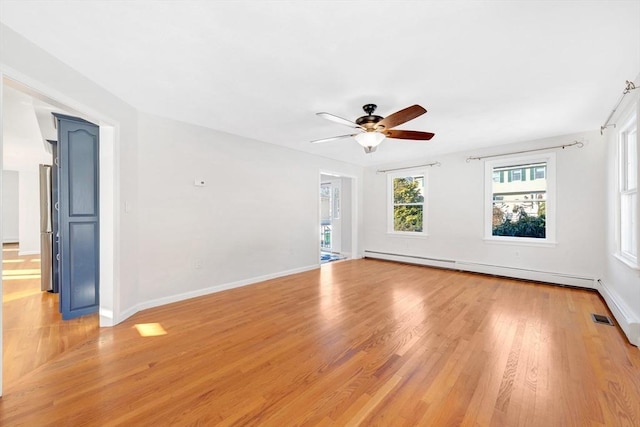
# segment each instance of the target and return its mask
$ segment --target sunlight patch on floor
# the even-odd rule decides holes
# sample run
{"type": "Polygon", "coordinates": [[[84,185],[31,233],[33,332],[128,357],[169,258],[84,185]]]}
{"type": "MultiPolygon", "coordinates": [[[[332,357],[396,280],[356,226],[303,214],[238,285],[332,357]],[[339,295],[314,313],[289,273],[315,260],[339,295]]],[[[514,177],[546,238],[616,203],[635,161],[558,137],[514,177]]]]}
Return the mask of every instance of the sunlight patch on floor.
{"type": "Polygon", "coordinates": [[[140,335],[144,337],[166,335],[167,333],[160,323],[148,323],[144,324],[138,324],[134,325],[140,335]]]}
{"type": "MultiPolygon", "coordinates": [[[[41,294],[43,292],[39,289],[29,289],[31,290],[17,291],[13,291],[8,295],[4,295],[2,300],[4,304],[5,303],[17,300],[35,295],[41,294]]],[[[7,279],[2,279],[5,280],[7,279]]]]}
{"type": "Polygon", "coordinates": [[[14,270],[7,270],[2,273],[3,278],[7,276],[20,276],[31,275],[35,275],[39,276],[41,271],[39,270],[41,269],[18,269],[14,270]]]}
{"type": "Polygon", "coordinates": [[[18,276],[10,275],[3,275],[2,278],[3,281],[23,280],[40,279],[40,274],[36,274],[32,275],[22,275],[18,276]]]}

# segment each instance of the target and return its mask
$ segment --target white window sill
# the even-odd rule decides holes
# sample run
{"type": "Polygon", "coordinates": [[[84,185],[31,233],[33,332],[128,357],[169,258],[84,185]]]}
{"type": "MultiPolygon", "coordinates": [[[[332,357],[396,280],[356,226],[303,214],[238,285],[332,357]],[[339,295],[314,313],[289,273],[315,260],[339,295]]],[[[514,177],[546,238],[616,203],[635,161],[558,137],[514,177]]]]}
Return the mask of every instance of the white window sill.
{"type": "Polygon", "coordinates": [[[424,238],[428,238],[428,234],[426,233],[404,232],[387,232],[387,236],[397,238],[415,238],[419,239],[424,238]]]}
{"type": "Polygon", "coordinates": [[[640,270],[640,266],[638,266],[637,262],[634,263],[633,261],[629,259],[618,253],[614,253],[614,257],[627,266],[635,270],[640,270]]]}
{"type": "Polygon", "coordinates": [[[485,237],[484,240],[486,243],[493,244],[511,245],[520,246],[543,247],[556,247],[558,242],[544,239],[526,238],[507,238],[489,237],[485,237]]]}

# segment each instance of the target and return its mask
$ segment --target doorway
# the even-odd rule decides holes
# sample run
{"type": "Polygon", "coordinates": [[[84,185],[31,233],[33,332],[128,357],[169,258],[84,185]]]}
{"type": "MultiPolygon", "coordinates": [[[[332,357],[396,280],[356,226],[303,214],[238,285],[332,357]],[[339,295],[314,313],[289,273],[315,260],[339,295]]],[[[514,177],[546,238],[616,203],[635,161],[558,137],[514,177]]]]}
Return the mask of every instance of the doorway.
{"type": "Polygon", "coordinates": [[[354,183],[353,178],[325,172],[320,174],[320,198],[319,202],[320,210],[320,260],[321,264],[329,262],[347,259],[352,257],[354,228],[353,230],[354,209],[353,205],[354,183]]]}
{"type": "MultiPolygon", "coordinates": [[[[22,212],[36,212],[36,225],[28,231],[37,236],[38,244],[33,247],[27,240],[9,236],[9,240],[14,240],[19,243],[9,244],[0,269],[4,278],[0,283],[0,293],[4,296],[0,311],[0,328],[4,338],[0,368],[4,375],[0,376],[5,384],[29,372],[96,331],[101,326],[110,326],[118,322],[114,315],[115,219],[115,158],[116,130],[109,122],[81,113],[78,108],[69,107],[13,79],[0,75],[2,84],[0,94],[3,120],[0,135],[0,150],[3,169],[14,159],[25,156],[12,150],[11,140],[18,136],[19,143],[25,141],[21,134],[36,131],[25,139],[34,143],[33,148],[42,152],[47,139],[57,139],[51,112],[56,112],[86,118],[100,124],[100,212],[106,214],[99,228],[100,241],[100,312],[67,322],[62,321],[59,311],[58,295],[40,291],[40,252],[38,219],[38,181],[35,177],[35,192],[23,190],[24,195],[35,207],[22,212]],[[21,114],[22,120],[13,115],[16,106],[32,110],[27,114],[21,114]],[[47,133],[43,124],[48,124],[52,133],[47,133]],[[16,313],[25,315],[22,321],[16,313]]],[[[48,153],[32,165],[37,172],[39,163],[52,164],[52,155],[48,153]]],[[[22,184],[30,183],[29,175],[25,173],[22,184]]],[[[8,231],[3,229],[1,233],[3,244],[8,231]]],[[[4,208],[2,214],[3,224],[6,213],[4,208]]],[[[4,198],[5,190],[0,193],[4,198]]]]}

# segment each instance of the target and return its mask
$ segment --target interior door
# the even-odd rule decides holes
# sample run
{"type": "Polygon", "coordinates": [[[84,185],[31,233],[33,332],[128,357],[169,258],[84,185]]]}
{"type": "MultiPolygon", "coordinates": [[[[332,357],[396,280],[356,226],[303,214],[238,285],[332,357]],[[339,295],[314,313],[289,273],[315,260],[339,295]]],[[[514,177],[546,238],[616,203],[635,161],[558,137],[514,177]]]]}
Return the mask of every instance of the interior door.
{"type": "Polygon", "coordinates": [[[54,113],[57,122],[58,136],[58,204],[58,233],[60,304],[63,319],[69,319],[95,312],[99,309],[99,132],[98,126],[82,119],[54,113]]]}

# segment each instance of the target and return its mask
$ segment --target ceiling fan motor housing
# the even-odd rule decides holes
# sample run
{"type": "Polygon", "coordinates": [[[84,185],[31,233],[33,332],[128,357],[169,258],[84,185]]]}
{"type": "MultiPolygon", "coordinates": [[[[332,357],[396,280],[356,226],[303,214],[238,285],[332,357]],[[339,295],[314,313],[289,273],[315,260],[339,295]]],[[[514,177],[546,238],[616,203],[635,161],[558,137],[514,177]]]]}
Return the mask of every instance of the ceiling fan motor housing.
{"type": "Polygon", "coordinates": [[[373,113],[377,107],[375,104],[367,104],[363,106],[363,110],[368,114],[358,118],[355,122],[366,129],[374,129],[376,124],[382,120],[383,120],[383,117],[377,115],[373,115],[373,113]]]}

